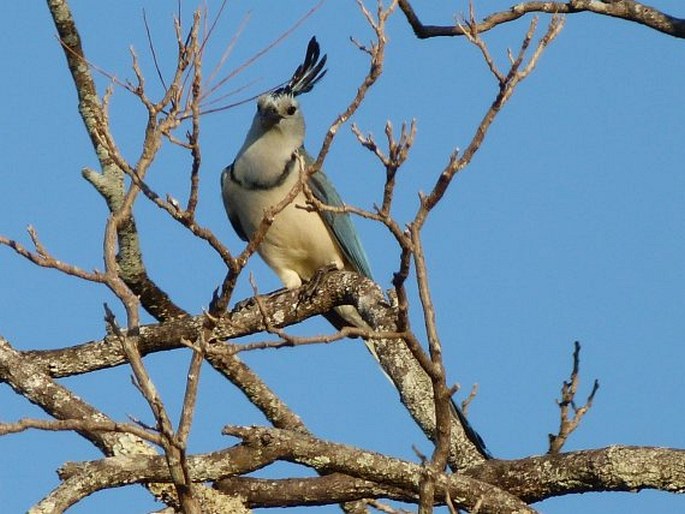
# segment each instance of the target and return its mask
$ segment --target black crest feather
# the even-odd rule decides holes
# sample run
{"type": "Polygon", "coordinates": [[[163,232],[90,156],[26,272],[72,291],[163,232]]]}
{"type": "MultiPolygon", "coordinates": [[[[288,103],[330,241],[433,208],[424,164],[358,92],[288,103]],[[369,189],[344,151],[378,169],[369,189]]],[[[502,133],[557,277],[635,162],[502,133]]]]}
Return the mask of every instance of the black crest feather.
{"type": "Polygon", "coordinates": [[[310,39],[308,44],[304,60],[297,68],[290,79],[287,84],[273,91],[274,95],[290,94],[296,96],[309,92],[320,79],[326,74],[327,70],[323,69],[327,59],[327,55],[323,55],[320,60],[320,47],[315,36],[310,39]]]}

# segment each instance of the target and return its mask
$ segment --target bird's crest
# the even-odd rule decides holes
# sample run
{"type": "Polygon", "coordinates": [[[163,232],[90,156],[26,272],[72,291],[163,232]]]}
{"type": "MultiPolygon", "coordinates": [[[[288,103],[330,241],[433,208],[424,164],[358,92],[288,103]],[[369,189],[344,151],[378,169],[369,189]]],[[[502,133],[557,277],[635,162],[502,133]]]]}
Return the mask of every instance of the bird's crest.
{"type": "Polygon", "coordinates": [[[295,96],[309,92],[320,79],[326,74],[327,70],[323,69],[327,59],[325,53],[319,61],[320,53],[320,47],[315,36],[310,39],[308,44],[304,60],[296,69],[288,83],[272,92],[272,95],[277,96],[288,94],[295,96]]]}

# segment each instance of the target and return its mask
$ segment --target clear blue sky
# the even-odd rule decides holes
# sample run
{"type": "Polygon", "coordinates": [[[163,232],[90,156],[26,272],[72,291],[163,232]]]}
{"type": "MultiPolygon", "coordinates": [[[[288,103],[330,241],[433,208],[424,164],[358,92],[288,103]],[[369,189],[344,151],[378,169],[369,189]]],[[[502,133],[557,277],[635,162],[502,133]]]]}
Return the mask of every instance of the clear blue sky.
{"type": "MultiPolygon", "coordinates": [[[[685,387],[685,121],[685,43],[639,26],[589,15],[575,15],[497,120],[473,163],[456,181],[425,229],[430,275],[449,377],[463,386],[461,397],[477,382],[480,390],[469,416],[496,456],[511,459],[544,452],[559,419],[554,400],[570,369],[573,340],[583,343],[581,401],[596,377],[602,382],[594,407],[565,447],[572,450],[619,444],[685,447],[682,391],[685,387]]],[[[44,2],[8,2],[3,7],[4,78],[0,83],[4,107],[0,130],[3,152],[3,185],[0,189],[0,233],[28,242],[24,227],[34,224],[46,246],[61,259],[88,268],[101,267],[101,241],[106,211],[100,198],[79,174],[82,167],[98,165],[77,112],[75,91],[44,2]]],[[[463,39],[416,40],[399,12],[390,23],[385,73],[353,121],[382,140],[384,121],[418,120],[418,136],[410,160],[400,174],[395,214],[404,223],[415,213],[418,191],[430,188],[454,147],[465,147],[496,91],[479,53],[463,39]]],[[[430,448],[359,341],[244,355],[247,360],[319,436],[415,460],[412,447],[430,448]]],[[[0,248],[0,333],[19,349],[56,348],[102,337],[102,302],[114,300],[104,288],[37,268],[0,248]]],[[[349,35],[365,42],[372,37],[354,3],[328,1],[290,37],[226,87],[228,91],[258,80],[251,94],[287,78],[314,33],[329,56],[329,75],[302,101],[308,123],[307,146],[317,152],[324,130],[353,95],[367,68],[367,60],[349,43],[349,35]]],[[[177,2],[127,1],[101,3],[71,1],[89,59],[122,79],[132,78],[128,47],[136,47],[151,88],[158,88],[145,40],[141,6],[146,8],[164,72],[172,70],[174,45],[171,18],[177,2]]],[[[215,254],[142,199],[136,209],[146,262],[152,277],[186,309],[198,314],[225,273],[215,254]]],[[[7,513],[22,512],[57,484],[55,469],[68,460],[98,459],[99,453],[76,435],[32,432],[0,438],[0,504],[7,513]]],[[[235,250],[243,248],[227,222],[218,189],[218,172],[233,159],[253,115],[253,104],[205,117],[202,129],[203,167],[199,219],[235,250]]],[[[205,57],[207,73],[249,12],[251,16],[225,69],[236,67],[301,17],[315,3],[231,1],[205,57]]],[[[224,424],[263,423],[263,418],[229,385],[205,367],[191,449],[206,452],[230,443],[218,434],[224,424]]],[[[376,163],[344,127],[325,165],[345,201],[368,208],[380,200],[383,175],[376,163]]],[[[152,419],[123,367],[63,382],[116,419],[152,419]]],[[[685,499],[663,493],[644,492],[559,498],[537,506],[546,513],[673,512],[685,509],[685,499]]],[[[129,159],[137,154],[145,114],[126,91],[117,88],[110,109],[115,135],[129,159]]],[[[190,158],[173,148],[164,148],[150,174],[150,185],[160,193],[185,198],[190,158]]],[[[186,351],[146,358],[170,410],[178,413],[188,358],[186,351]]],[[[377,282],[387,288],[398,261],[396,247],[381,227],[357,221],[377,282]]],[[[72,512],[147,512],[156,505],[137,487],[94,495],[72,512]]],[[[504,67],[507,47],[517,48],[528,22],[522,20],[486,35],[497,61],[504,67]]],[[[0,420],[43,414],[5,386],[0,389],[0,420]]],[[[449,23],[468,3],[438,1],[415,7],[427,23],[449,23]]],[[[256,259],[250,266],[263,292],[280,287],[274,275],[256,259]]],[[[685,9],[677,0],[655,0],[656,7],[684,17],[685,9]]],[[[315,320],[296,333],[326,332],[329,327],[315,320]]],[[[482,15],[509,2],[475,2],[482,15]]],[[[246,276],[237,297],[251,295],[246,276]]],[[[187,2],[184,19],[189,20],[193,4],[187,2]]],[[[207,0],[211,14],[220,2],[207,0]]],[[[97,76],[101,92],[108,79],[97,76]]]]}

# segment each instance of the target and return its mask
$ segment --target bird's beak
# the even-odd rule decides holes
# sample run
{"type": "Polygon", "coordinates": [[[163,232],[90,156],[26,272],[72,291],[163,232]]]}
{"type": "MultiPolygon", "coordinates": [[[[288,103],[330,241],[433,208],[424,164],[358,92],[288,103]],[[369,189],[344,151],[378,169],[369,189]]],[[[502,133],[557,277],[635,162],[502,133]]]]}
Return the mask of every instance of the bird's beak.
{"type": "Polygon", "coordinates": [[[283,118],[278,112],[276,108],[272,106],[266,107],[261,114],[261,124],[264,129],[268,129],[272,127],[278,123],[283,118]]]}

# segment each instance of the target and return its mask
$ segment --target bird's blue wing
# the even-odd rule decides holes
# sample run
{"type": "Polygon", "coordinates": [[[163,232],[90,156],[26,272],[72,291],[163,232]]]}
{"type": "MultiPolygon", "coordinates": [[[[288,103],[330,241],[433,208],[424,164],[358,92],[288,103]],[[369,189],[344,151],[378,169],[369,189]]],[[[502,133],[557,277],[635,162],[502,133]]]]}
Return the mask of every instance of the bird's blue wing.
{"type": "MultiPolygon", "coordinates": [[[[369,278],[372,278],[371,272],[367,257],[351,219],[347,213],[337,213],[324,211],[320,213],[325,223],[331,231],[347,259],[353,266],[355,270],[369,278]]],[[[318,171],[310,176],[308,184],[315,197],[324,204],[336,207],[344,207],[343,202],[333,185],[322,171],[318,171]]],[[[314,161],[302,147],[301,152],[307,166],[311,165],[314,161]]]]}

